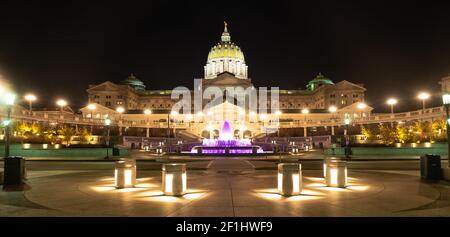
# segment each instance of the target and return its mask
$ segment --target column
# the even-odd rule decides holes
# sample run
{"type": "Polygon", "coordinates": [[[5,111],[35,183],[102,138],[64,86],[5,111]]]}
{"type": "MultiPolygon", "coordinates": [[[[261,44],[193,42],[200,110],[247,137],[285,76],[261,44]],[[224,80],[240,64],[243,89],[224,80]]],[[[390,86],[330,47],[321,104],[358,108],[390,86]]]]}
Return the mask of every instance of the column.
{"type": "Polygon", "coordinates": [[[307,127],[304,127],[304,137],[307,137],[307,127]]]}

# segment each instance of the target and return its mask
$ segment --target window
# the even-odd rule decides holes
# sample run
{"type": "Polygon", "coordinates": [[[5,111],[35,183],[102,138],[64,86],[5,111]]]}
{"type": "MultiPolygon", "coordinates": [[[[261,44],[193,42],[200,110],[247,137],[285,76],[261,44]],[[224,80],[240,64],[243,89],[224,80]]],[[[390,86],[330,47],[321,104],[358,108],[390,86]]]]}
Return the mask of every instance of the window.
{"type": "Polygon", "coordinates": [[[118,95],[117,98],[119,99],[123,99],[123,96],[122,95],[118,95]]]}
{"type": "Polygon", "coordinates": [[[117,101],[117,105],[123,105],[123,101],[117,101]]]}
{"type": "Polygon", "coordinates": [[[353,98],[358,98],[358,94],[353,94],[353,98]]]}
{"type": "Polygon", "coordinates": [[[335,98],[335,94],[330,94],[329,97],[331,98],[335,98]]]}
{"type": "Polygon", "coordinates": [[[105,102],[105,106],[111,106],[111,102],[110,101],[106,101],[108,102],[105,102]]]}
{"type": "Polygon", "coordinates": [[[98,99],[100,97],[98,95],[94,95],[94,99],[98,99]]]}

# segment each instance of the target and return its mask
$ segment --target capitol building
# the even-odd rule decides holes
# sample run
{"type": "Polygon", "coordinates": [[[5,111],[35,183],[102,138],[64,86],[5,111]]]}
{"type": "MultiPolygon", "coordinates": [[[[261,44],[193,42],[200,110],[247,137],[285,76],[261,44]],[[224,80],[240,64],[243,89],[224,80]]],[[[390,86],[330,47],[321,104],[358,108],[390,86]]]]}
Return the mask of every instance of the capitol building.
{"type": "MultiPolygon", "coordinates": [[[[83,117],[94,119],[112,118],[115,123],[125,131],[131,128],[141,128],[145,136],[162,136],[168,128],[174,136],[181,135],[195,137],[217,137],[224,120],[230,120],[227,116],[222,116],[216,119],[216,114],[235,114],[230,123],[236,137],[254,137],[276,132],[293,129],[305,137],[319,125],[330,135],[334,135],[334,129],[346,116],[355,120],[363,119],[369,115],[373,108],[364,104],[364,95],[366,90],[362,84],[355,83],[344,80],[335,82],[319,72],[304,88],[293,88],[287,89],[281,88],[278,92],[279,97],[275,105],[269,100],[266,112],[254,111],[239,106],[232,101],[227,101],[206,110],[185,114],[172,110],[177,101],[171,98],[172,90],[147,90],[144,81],[132,74],[120,83],[108,81],[94,85],[89,85],[87,92],[90,106],[82,108],[83,117]]],[[[217,87],[223,89],[231,87],[254,88],[253,81],[258,78],[251,78],[251,70],[247,64],[243,50],[233,40],[225,22],[224,30],[218,42],[209,51],[204,67],[204,75],[201,80],[201,84],[203,91],[209,87],[217,87]]],[[[202,105],[203,109],[209,101],[203,99],[202,105]]],[[[193,82],[187,78],[186,84],[193,82]]],[[[278,87],[275,83],[269,86],[278,87]]],[[[273,79],[274,83],[280,79],[273,79]]]]}

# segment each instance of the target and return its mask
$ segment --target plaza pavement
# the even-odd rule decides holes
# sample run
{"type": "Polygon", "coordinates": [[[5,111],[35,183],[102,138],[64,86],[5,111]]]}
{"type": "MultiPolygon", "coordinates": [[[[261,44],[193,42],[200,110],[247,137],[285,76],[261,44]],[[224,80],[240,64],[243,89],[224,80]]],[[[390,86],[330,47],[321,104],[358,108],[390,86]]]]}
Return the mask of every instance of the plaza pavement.
{"type": "Polygon", "coordinates": [[[27,184],[23,187],[9,188],[0,192],[0,216],[179,216],[365,216],[450,216],[450,186],[441,182],[425,182],[420,180],[417,161],[404,161],[390,166],[400,168],[388,170],[380,163],[376,165],[365,162],[349,162],[349,185],[348,189],[329,188],[325,186],[322,177],[321,162],[302,162],[304,167],[303,176],[304,187],[302,195],[286,198],[277,194],[276,189],[277,181],[276,162],[224,158],[188,163],[188,193],[182,198],[163,196],[161,190],[161,164],[157,162],[138,162],[138,183],[137,188],[116,190],[114,186],[112,162],[48,162],[27,162],[29,173],[27,184]]]}

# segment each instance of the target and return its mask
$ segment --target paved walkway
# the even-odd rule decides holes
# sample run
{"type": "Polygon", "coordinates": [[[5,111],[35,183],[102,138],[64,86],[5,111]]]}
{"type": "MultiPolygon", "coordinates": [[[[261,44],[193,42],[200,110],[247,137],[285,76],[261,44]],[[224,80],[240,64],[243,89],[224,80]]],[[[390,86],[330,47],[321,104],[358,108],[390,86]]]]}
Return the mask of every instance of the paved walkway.
{"type": "Polygon", "coordinates": [[[277,179],[276,170],[260,168],[269,165],[273,168],[276,164],[260,161],[250,161],[239,159],[218,159],[213,161],[189,162],[188,167],[202,167],[202,169],[189,169],[188,174],[188,193],[182,198],[163,196],[161,190],[161,172],[156,170],[138,170],[138,184],[136,188],[118,190],[114,188],[113,169],[83,170],[30,170],[26,189],[22,191],[0,191],[0,216],[450,216],[450,187],[441,184],[420,182],[417,170],[397,171],[367,170],[349,170],[349,187],[345,189],[329,188],[325,186],[321,170],[303,170],[304,187],[302,195],[286,198],[278,195],[276,189],[277,179]]]}

